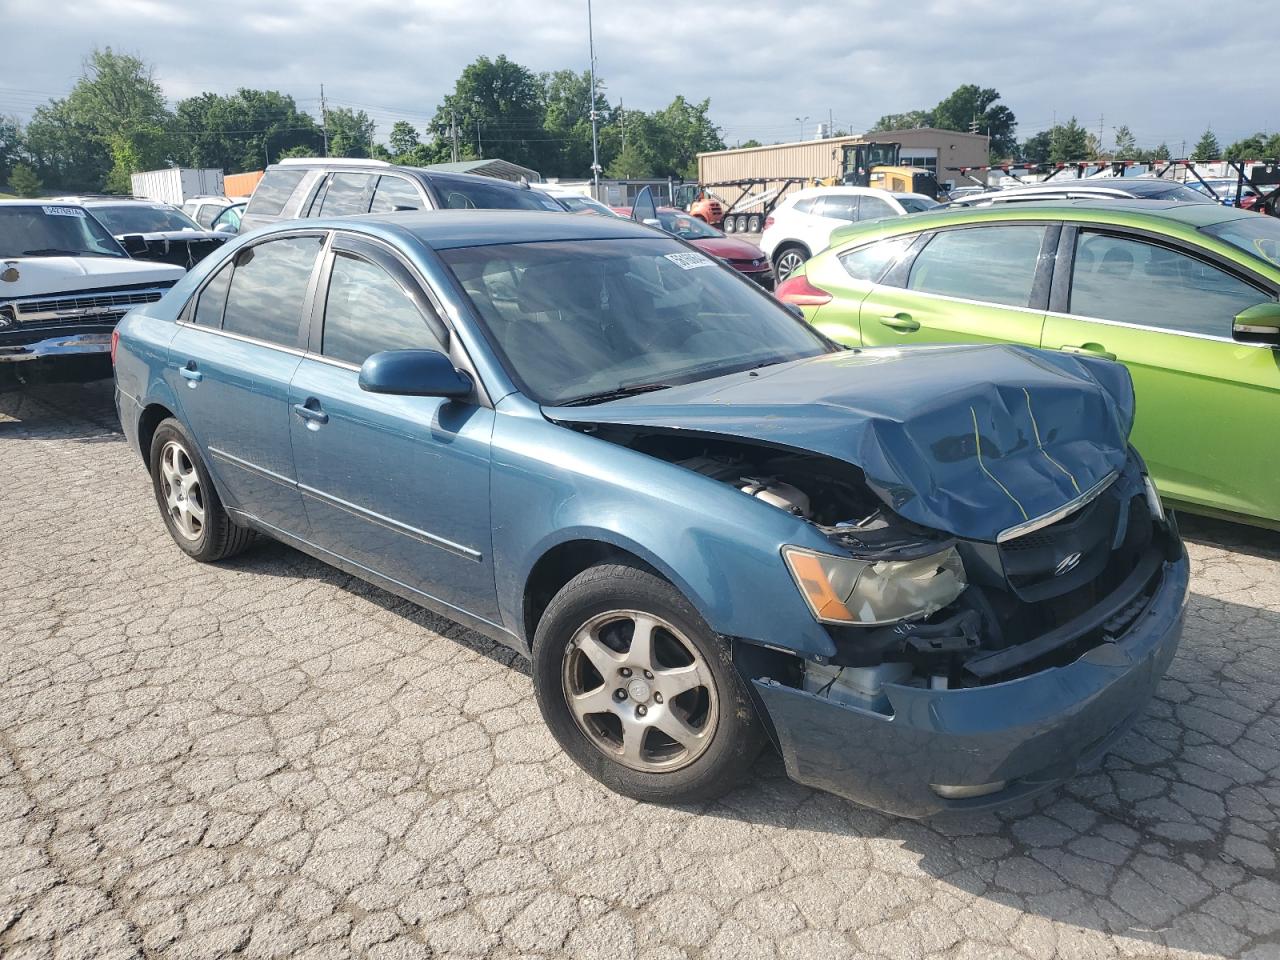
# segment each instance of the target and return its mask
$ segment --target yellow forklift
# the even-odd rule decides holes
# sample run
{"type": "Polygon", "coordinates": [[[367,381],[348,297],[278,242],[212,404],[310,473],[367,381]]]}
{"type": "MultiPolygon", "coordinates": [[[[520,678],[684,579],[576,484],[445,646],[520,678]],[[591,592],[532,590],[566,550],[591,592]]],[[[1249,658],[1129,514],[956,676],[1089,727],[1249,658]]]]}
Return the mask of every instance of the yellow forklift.
{"type": "Polygon", "coordinates": [[[900,165],[900,143],[870,141],[843,145],[839,175],[815,180],[815,185],[824,186],[842,185],[871,187],[893,192],[917,193],[936,200],[939,194],[939,186],[935,173],[925,168],[900,165]]]}

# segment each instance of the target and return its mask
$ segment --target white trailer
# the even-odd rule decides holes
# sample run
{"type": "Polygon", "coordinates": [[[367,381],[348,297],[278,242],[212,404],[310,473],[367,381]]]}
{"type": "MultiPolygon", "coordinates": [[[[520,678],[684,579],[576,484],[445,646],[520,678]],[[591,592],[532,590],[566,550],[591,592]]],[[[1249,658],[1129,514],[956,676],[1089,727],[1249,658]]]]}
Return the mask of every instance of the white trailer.
{"type": "Polygon", "coordinates": [[[132,194],[137,197],[179,205],[192,197],[206,195],[224,195],[224,175],[222,170],[215,168],[189,168],[172,167],[164,169],[131,174],[132,194]]]}

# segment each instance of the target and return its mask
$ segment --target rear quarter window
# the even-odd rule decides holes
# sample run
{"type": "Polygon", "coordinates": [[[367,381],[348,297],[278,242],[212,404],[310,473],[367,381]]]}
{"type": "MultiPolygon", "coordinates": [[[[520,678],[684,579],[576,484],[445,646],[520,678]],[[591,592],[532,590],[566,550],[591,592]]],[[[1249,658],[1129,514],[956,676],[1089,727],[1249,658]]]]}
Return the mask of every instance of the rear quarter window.
{"type": "Polygon", "coordinates": [[[279,215],[305,175],[305,170],[272,169],[267,171],[259,182],[245,211],[252,215],[263,215],[270,216],[279,215]]]}

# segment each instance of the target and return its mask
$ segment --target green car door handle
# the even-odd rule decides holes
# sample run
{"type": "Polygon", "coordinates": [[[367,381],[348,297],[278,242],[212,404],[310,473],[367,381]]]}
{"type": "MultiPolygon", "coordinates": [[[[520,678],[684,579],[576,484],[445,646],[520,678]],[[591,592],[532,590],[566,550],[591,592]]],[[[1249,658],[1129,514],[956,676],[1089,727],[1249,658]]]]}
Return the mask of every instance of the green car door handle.
{"type": "Polygon", "coordinates": [[[1116,354],[1105,350],[1100,344],[1092,343],[1088,343],[1079,346],[1067,345],[1063,345],[1059,347],[1060,351],[1075,354],[1085,355],[1097,357],[1109,360],[1116,360],[1116,354]]]}
{"type": "Polygon", "coordinates": [[[882,324],[891,328],[905,333],[918,331],[920,328],[920,323],[912,318],[909,314],[903,313],[899,313],[894,315],[884,316],[880,318],[882,324]]]}

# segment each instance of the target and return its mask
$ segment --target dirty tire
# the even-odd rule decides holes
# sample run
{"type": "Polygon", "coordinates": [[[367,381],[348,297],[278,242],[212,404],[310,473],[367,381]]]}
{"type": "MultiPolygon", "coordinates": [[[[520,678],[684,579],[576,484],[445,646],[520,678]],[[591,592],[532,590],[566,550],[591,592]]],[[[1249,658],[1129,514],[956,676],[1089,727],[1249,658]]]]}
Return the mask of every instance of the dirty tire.
{"type": "Polygon", "coordinates": [[[173,540],[184,552],[200,562],[215,562],[237,555],[255,540],[255,532],[234,523],[223,507],[194,441],[177,419],[169,418],[160,423],[153,436],[148,459],[156,500],[167,528],[173,540]],[[174,444],[179,445],[194,470],[202,498],[203,520],[197,537],[182,533],[169,507],[162,468],[162,454],[174,444]]]}
{"type": "Polygon", "coordinates": [[[746,686],[732,663],[730,647],[708,627],[692,604],[671,584],[647,569],[623,563],[595,565],[574,578],[553,597],[538,625],[533,646],[533,677],[538,704],[545,722],[565,752],[590,775],[614,791],[645,802],[676,804],[709,801],[729,791],[745,777],[766,739],[746,686]],[[718,703],[716,724],[710,741],[689,764],[663,773],[635,770],[606,755],[579,726],[569,706],[562,678],[567,648],[581,627],[603,614],[620,610],[638,611],[658,617],[676,628],[701,657],[713,680],[718,703]]]}

